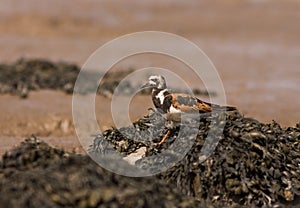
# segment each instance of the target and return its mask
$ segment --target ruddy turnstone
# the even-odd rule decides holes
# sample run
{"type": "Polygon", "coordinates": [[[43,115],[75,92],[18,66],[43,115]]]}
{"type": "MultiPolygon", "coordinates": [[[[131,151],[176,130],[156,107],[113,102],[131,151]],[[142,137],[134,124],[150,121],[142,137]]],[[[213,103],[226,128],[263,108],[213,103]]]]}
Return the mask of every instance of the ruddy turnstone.
{"type": "MultiPolygon", "coordinates": [[[[206,113],[210,112],[214,110],[221,111],[219,110],[228,111],[233,111],[237,109],[235,107],[227,106],[222,106],[202,101],[196,97],[189,95],[190,94],[171,93],[167,88],[166,82],[164,77],[160,75],[154,75],[149,77],[148,82],[140,88],[152,88],[152,99],[154,106],[162,112],[167,120],[173,124],[180,123],[181,119],[181,114],[186,113],[206,113]]],[[[158,144],[159,145],[163,143],[171,133],[170,127],[167,132],[162,139],[158,144]]]]}

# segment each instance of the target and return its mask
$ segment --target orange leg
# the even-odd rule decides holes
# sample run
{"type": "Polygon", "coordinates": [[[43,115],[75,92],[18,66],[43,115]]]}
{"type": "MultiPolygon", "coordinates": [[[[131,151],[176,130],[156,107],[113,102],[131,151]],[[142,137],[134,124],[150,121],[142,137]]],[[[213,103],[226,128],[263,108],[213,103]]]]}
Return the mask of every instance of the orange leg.
{"type": "Polygon", "coordinates": [[[165,134],[163,138],[158,144],[159,145],[160,145],[165,142],[165,141],[170,134],[171,132],[171,130],[169,129],[166,134],[165,134]]]}

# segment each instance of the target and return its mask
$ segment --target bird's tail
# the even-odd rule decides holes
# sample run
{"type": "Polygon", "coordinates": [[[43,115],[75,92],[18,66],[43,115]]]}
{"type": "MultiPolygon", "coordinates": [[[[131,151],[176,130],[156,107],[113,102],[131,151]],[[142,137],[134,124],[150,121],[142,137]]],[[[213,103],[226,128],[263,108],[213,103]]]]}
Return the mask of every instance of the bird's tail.
{"type": "Polygon", "coordinates": [[[211,106],[213,112],[214,111],[233,111],[237,110],[237,108],[233,106],[222,106],[215,104],[213,104],[205,102],[207,104],[211,106]]]}
{"type": "Polygon", "coordinates": [[[237,108],[232,106],[222,106],[203,101],[197,98],[197,100],[199,111],[200,112],[204,113],[214,111],[233,111],[237,110],[237,108]]]}
{"type": "Polygon", "coordinates": [[[225,106],[225,110],[228,111],[233,111],[237,110],[237,108],[233,106],[225,106]]]}
{"type": "Polygon", "coordinates": [[[215,111],[213,110],[218,111],[233,111],[237,110],[237,108],[232,106],[222,106],[214,104],[212,104],[212,110],[215,111]]]}

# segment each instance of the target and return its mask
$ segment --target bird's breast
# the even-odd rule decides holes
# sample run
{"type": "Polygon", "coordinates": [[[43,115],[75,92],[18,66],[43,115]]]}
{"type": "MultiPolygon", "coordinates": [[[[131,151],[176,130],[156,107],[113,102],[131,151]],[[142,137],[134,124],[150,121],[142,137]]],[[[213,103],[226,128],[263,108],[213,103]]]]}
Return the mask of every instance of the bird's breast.
{"type": "Polygon", "coordinates": [[[169,109],[169,113],[170,113],[173,114],[171,113],[176,114],[181,113],[181,110],[176,108],[172,105],[171,105],[169,109]]]}
{"type": "Polygon", "coordinates": [[[167,96],[170,94],[167,89],[163,89],[165,90],[156,90],[152,92],[152,100],[155,107],[159,109],[165,113],[169,112],[169,109],[172,103],[172,98],[169,97],[171,96],[167,96]]]}

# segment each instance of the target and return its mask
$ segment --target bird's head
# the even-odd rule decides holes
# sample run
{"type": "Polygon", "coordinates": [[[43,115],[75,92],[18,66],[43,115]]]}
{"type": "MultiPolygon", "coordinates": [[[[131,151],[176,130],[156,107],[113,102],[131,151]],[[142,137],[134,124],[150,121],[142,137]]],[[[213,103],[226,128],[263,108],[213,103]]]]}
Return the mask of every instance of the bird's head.
{"type": "Polygon", "coordinates": [[[161,89],[165,89],[167,88],[165,78],[163,76],[159,75],[153,75],[149,77],[148,82],[141,87],[142,88],[146,88],[161,89]]]}

